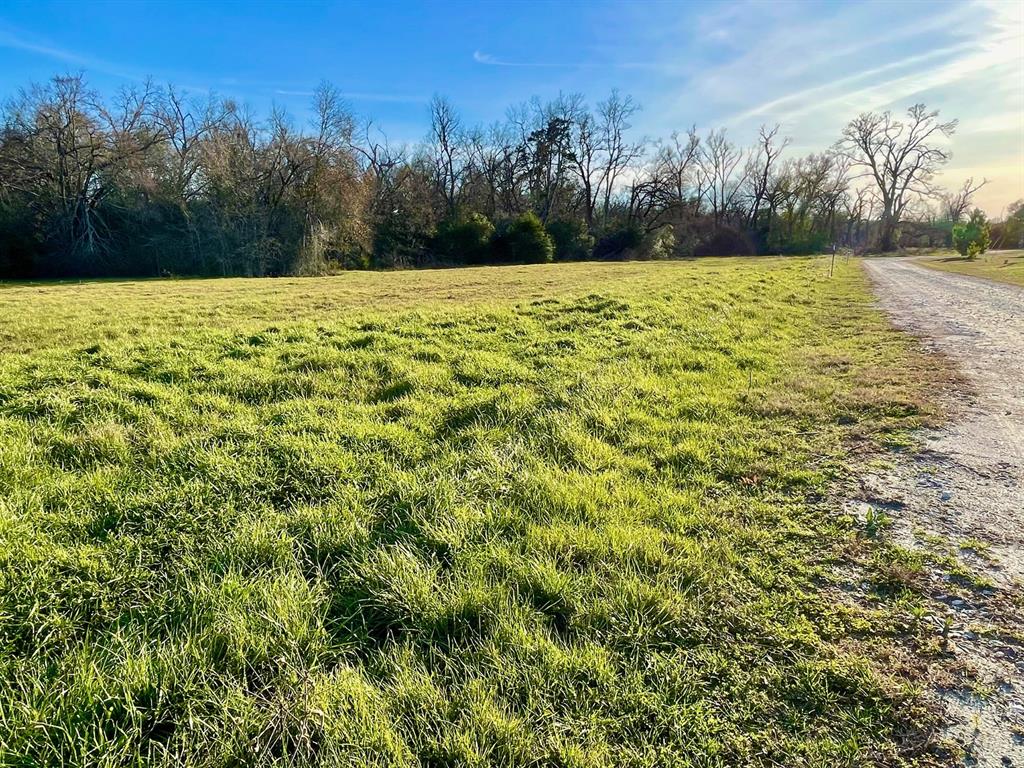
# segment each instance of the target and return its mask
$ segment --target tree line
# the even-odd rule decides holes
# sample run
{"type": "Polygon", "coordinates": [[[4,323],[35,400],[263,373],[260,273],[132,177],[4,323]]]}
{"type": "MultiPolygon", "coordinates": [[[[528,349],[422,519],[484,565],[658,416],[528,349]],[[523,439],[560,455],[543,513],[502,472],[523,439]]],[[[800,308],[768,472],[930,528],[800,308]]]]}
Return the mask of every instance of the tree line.
{"type": "Polygon", "coordinates": [[[818,252],[834,244],[888,250],[898,246],[905,222],[926,223],[930,236],[950,242],[952,226],[968,217],[974,181],[951,193],[935,189],[932,177],[950,157],[944,141],[957,125],[916,104],[903,117],[869,112],[850,121],[832,148],[800,157],[787,157],[788,140],[777,127],[763,126],[753,147],[739,146],[722,130],[679,132],[659,141],[637,136],[632,126],[640,105],[616,91],[591,107],[580,94],[515,106],[491,126],[468,126],[450,101],[437,96],[429,104],[429,134],[419,145],[394,145],[373,122],[359,120],[336,88],[322,84],[313,95],[310,122],[300,127],[277,107],[262,119],[231,99],[197,98],[149,82],[104,99],[79,76],[62,76],[24,90],[3,108],[0,142],[0,277],[126,275],[261,275],[314,273],[339,268],[380,268],[583,259],[663,258],[689,255],[818,252]]]}

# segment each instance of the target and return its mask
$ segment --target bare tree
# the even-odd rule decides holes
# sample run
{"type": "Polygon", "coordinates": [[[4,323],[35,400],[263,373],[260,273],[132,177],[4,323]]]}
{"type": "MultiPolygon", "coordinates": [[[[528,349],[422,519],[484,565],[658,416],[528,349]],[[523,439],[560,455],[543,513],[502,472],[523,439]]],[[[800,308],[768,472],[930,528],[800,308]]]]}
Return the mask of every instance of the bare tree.
{"type": "Polygon", "coordinates": [[[660,164],[669,180],[675,200],[679,205],[691,201],[699,202],[703,192],[696,184],[696,173],[700,160],[700,139],[694,126],[687,132],[685,142],[681,140],[681,135],[674,131],[671,136],[671,143],[662,147],[658,154],[660,164]]]}
{"type": "Polygon", "coordinates": [[[167,138],[169,160],[165,181],[177,204],[184,206],[191,200],[202,194],[206,181],[202,176],[202,146],[215,127],[222,124],[230,111],[230,106],[211,98],[205,103],[187,101],[185,96],[172,87],[169,87],[158,111],[158,117],[167,138]]]}
{"type": "Polygon", "coordinates": [[[745,174],[751,187],[748,221],[748,225],[752,227],[756,225],[761,208],[767,201],[769,193],[769,185],[773,166],[790,142],[789,136],[778,140],[780,127],[777,123],[771,130],[762,125],[759,134],[759,141],[749,157],[745,174]]]}
{"type": "Polygon", "coordinates": [[[914,196],[933,194],[931,183],[937,170],[950,159],[950,151],[936,143],[937,138],[952,136],[958,124],[956,120],[940,122],[937,111],[930,111],[921,103],[908,108],[906,120],[895,119],[890,112],[862,114],[845,127],[836,149],[855,165],[864,169],[863,176],[872,182],[881,204],[881,228],[879,246],[882,251],[892,250],[901,216],[914,196]]]}
{"type": "Polygon", "coordinates": [[[435,95],[430,104],[430,152],[433,165],[435,185],[443,199],[448,216],[454,214],[457,207],[459,187],[463,176],[466,156],[461,121],[453,106],[446,98],[435,95]]]}
{"type": "Polygon", "coordinates": [[[148,81],[140,88],[123,89],[108,107],[85,83],[81,76],[55,77],[48,86],[34,86],[9,107],[5,121],[5,185],[27,195],[44,225],[44,237],[62,257],[86,269],[102,260],[107,252],[109,229],[103,215],[103,205],[128,174],[140,175],[142,167],[152,161],[151,151],[166,140],[153,112],[156,91],[148,81]]]}
{"type": "Polygon", "coordinates": [[[613,197],[618,189],[624,171],[643,156],[646,141],[629,141],[627,134],[631,126],[630,121],[640,108],[628,95],[624,97],[614,89],[608,99],[598,104],[596,113],[592,113],[582,106],[582,97],[575,95],[568,98],[568,115],[573,121],[572,147],[568,156],[580,187],[584,220],[589,228],[593,230],[597,212],[600,207],[602,224],[607,224],[613,197]]]}
{"type": "Polygon", "coordinates": [[[581,187],[583,216],[588,229],[594,229],[595,213],[600,192],[597,168],[600,162],[599,158],[601,151],[598,126],[589,111],[584,110],[577,119],[575,127],[574,145],[570,156],[570,160],[581,187]]]}
{"type": "Polygon", "coordinates": [[[744,157],[744,152],[727,139],[725,129],[711,131],[703,144],[700,156],[700,165],[706,184],[704,195],[710,205],[716,228],[722,224],[726,216],[733,208],[742,184],[744,177],[737,174],[744,157]]]}
{"type": "Polygon", "coordinates": [[[644,154],[645,141],[629,141],[626,137],[627,131],[632,127],[630,121],[640,108],[629,96],[622,96],[614,89],[608,99],[598,104],[598,139],[605,160],[599,169],[596,191],[602,195],[603,220],[607,222],[612,197],[623,172],[644,154]]]}
{"type": "Polygon", "coordinates": [[[666,225],[673,212],[678,210],[679,204],[676,194],[675,179],[672,174],[670,166],[660,162],[653,162],[633,179],[628,188],[627,217],[630,224],[638,226],[645,235],[666,225]]]}
{"type": "MultiPolygon", "coordinates": [[[[204,102],[188,100],[184,94],[169,85],[157,111],[157,118],[167,139],[160,174],[163,199],[177,212],[184,230],[184,247],[191,249],[192,259],[198,259],[203,252],[201,229],[195,225],[194,204],[204,196],[210,179],[204,171],[205,146],[216,129],[223,126],[231,110],[231,105],[211,97],[204,102]]],[[[156,271],[161,273],[161,238],[169,235],[166,227],[148,234],[148,244],[155,254],[156,271]]]]}
{"type": "Polygon", "coordinates": [[[866,223],[872,218],[872,199],[868,189],[859,186],[850,194],[845,195],[843,199],[843,210],[845,221],[845,228],[840,239],[843,245],[852,248],[858,252],[862,252],[866,246],[867,235],[866,230],[866,223]]]}
{"type": "Polygon", "coordinates": [[[967,179],[958,189],[941,194],[941,213],[945,220],[954,223],[961,221],[970,208],[973,196],[978,191],[988,182],[984,179],[977,184],[972,177],[967,179]]]}
{"type": "Polygon", "coordinates": [[[526,136],[521,148],[530,198],[539,217],[546,223],[549,219],[556,218],[572,206],[571,189],[573,157],[572,136],[573,128],[579,121],[584,109],[581,96],[577,94],[563,95],[543,106],[537,98],[532,101],[529,108],[529,124],[534,127],[526,136]]]}
{"type": "Polygon", "coordinates": [[[366,121],[358,133],[354,132],[348,148],[358,157],[364,174],[368,176],[372,184],[374,200],[384,200],[398,183],[398,169],[407,164],[408,160],[405,147],[395,147],[389,144],[386,134],[370,121],[366,121]]]}

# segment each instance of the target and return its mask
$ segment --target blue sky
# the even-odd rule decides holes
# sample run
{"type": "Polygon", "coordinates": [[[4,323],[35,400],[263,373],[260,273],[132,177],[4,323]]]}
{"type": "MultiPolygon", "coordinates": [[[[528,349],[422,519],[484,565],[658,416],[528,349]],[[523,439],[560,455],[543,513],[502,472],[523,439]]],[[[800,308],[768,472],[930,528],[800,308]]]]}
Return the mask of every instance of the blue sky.
{"type": "Polygon", "coordinates": [[[726,126],[735,141],[749,143],[761,123],[782,123],[797,152],[827,148],[849,117],[868,109],[901,109],[920,100],[962,120],[945,180],[952,184],[969,175],[991,179],[978,198],[991,215],[1024,193],[1024,3],[1012,1],[839,3],[835,2],[547,2],[203,3],[4,2],[0,7],[0,96],[57,73],[83,71],[94,86],[104,91],[150,76],[196,93],[211,91],[243,101],[262,111],[275,102],[302,119],[310,91],[323,79],[344,90],[357,113],[374,118],[394,140],[415,142],[425,134],[426,106],[433,93],[449,95],[470,123],[499,119],[510,104],[577,91],[597,102],[616,86],[644,105],[636,121],[637,132],[664,137],[674,130],[726,126]]]}

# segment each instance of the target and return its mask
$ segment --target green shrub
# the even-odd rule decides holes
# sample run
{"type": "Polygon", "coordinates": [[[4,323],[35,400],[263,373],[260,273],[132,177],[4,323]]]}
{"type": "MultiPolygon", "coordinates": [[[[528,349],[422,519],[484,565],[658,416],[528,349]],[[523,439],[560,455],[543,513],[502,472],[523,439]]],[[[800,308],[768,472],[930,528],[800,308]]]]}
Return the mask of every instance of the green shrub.
{"type": "Polygon", "coordinates": [[[748,255],[756,253],[756,247],[746,232],[738,228],[722,225],[705,234],[694,250],[694,256],[705,256],[748,255]]]}
{"type": "Polygon", "coordinates": [[[431,226],[425,217],[418,217],[402,208],[396,208],[393,212],[381,217],[377,224],[374,235],[372,267],[390,269],[388,268],[418,266],[422,262],[422,255],[428,241],[431,226]]]}
{"type": "Polygon", "coordinates": [[[967,222],[956,224],[952,230],[952,239],[954,248],[963,256],[974,259],[980,254],[985,253],[990,245],[990,228],[984,213],[979,209],[975,209],[971,214],[967,222]]]}
{"type": "Polygon", "coordinates": [[[636,224],[628,224],[619,228],[610,231],[603,235],[597,243],[594,249],[594,257],[602,259],[628,259],[642,246],[644,238],[642,230],[636,224]]]}
{"type": "Polygon", "coordinates": [[[433,240],[433,251],[441,258],[452,262],[474,264],[485,263],[491,260],[491,243],[495,230],[494,226],[487,217],[479,213],[473,213],[466,217],[458,217],[446,219],[439,224],[433,240]]]}
{"type": "Polygon", "coordinates": [[[349,249],[336,249],[330,250],[325,253],[325,258],[328,265],[337,269],[347,270],[364,270],[369,269],[373,266],[372,258],[372,254],[364,250],[356,248],[349,249]]]}
{"type": "Polygon", "coordinates": [[[32,220],[27,207],[19,208],[15,206],[5,205],[0,199],[0,277],[31,277],[35,271],[35,260],[40,248],[37,235],[34,230],[32,220]]]}
{"type": "Polygon", "coordinates": [[[545,263],[553,261],[555,250],[554,243],[538,217],[533,212],[527,212],[512,220],[495,236],[493,242],[496,255],[501,261],[527,263],[545,263]]]}
{"type": "Polygon", "coordinates": [[[581,221],[561,220],[548,222],[546,229],[554,244],[555,254],[555,259],[559,261],[584,260],[591,256],[596,239],[587,231],[586,225],[581,221]]]}
{"type": "Polygon", "coordinates": [[[652,259],[657,260],[670,258],[675,254],[676,241],[673,229],[669,226],[664,226],[646,234],[643,239],[641,250],[641,257],[645,259],[652,259]]]}

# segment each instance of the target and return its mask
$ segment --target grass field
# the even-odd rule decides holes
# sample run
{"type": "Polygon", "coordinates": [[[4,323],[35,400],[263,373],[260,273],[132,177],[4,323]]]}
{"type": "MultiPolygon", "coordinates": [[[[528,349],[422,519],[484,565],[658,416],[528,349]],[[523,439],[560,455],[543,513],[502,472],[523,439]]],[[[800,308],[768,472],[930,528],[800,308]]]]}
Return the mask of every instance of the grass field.
{"type": "Polygon", "coordinates": [[[1002,251],[991,251],[971,261],[952,252],[948,254],[921,259],[922,264],[929,267],[1024,286],[1024,250],[1006,250],[1002,251]]]}
{"type": "Polygon", "coordinates": [[[769,259],[494,268],[295,279],[123,282],[0,286],[0,765],[685,766],[897,764],[930,721],[895,653],[891,607],[914,599],[880,575],[873,609],[837,598],[840,565],[872,544],[856,521],[836,514],[827,492],[843,475],[852,445],[895,439],[921,418],[920,379],[902,374],[914,353],[871,306],[868,285],[855,261],[829,279],[823,261],[769,259]]]}

